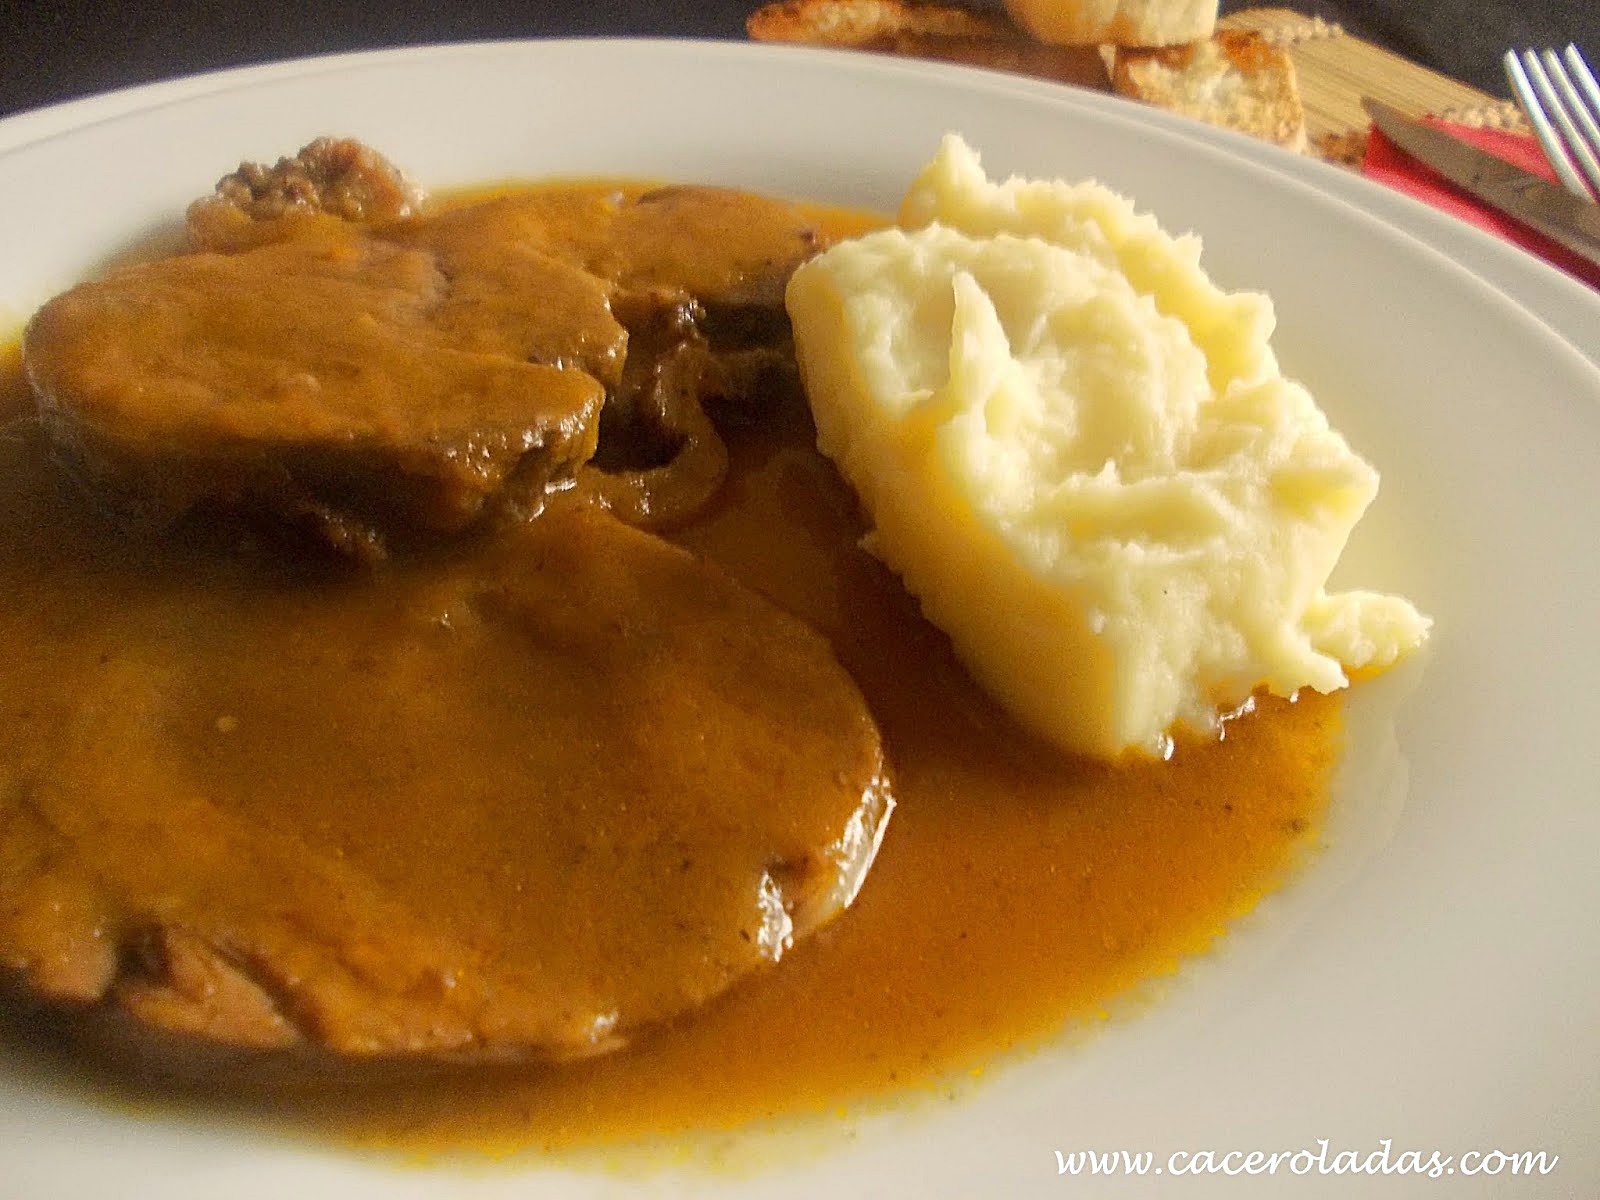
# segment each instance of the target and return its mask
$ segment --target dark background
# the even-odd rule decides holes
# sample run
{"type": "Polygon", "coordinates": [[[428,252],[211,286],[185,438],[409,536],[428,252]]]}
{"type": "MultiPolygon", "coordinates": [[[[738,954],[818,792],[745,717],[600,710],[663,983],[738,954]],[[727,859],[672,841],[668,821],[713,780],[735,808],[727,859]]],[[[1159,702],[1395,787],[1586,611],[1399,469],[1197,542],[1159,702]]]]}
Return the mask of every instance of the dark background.
{"type": "MultiPolygon", "coordinates": [[[[168,0],[164,3],[116,3],[111,0],[0,0],[0,115],[95,92],[215,68],[338,51],[459,40],[543,36],[636,35],[741,38],[744,19],[762,0],[467,0],[404,0],[400,2],[328,0],[168,0]]],[[[1507,94],[1497,59],[1507,45],[1557,46],[1574,39],[1594,58],[1600,55],[1600,0],[1289,0],[1286,6],[1342,22],[1348,30],[1497,95],[1507,94]]],[[[1223,11],[1251,6],[1241,0],[1223,0],[1223,11]]]]}

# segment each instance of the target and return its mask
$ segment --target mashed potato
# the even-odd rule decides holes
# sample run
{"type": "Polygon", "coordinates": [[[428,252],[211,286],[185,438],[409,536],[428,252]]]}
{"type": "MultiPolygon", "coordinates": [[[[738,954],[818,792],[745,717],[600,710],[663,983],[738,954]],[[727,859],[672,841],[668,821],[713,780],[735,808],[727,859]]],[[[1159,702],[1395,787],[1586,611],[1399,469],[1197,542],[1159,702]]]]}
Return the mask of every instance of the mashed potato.
{"type": "Polygon", "coordinates": [[[1354,525],[1377,492],[1377,473],[1333,430],[1306,390],[1282,376],[1268,342],[1274,315],[1264,295],[1221,292],[1200,269],[1197,239],[1169,236],[1122,198],[1095,184],[986,179],[973,150],[951,136],[908,192],[897,227],[839,244],[798,270],[787,292],[800,366],[823,448],[858,493],[873,524],[869,546],[902,577],[977,679],[1024,723],[1066,749],[1110,758],[1130,749],[1165,755],[1175,724],[1207,729],[1261,686],[1279,695],[1344,687],[1347,668],[1385,665],[1424,639],[1429,623],[1404,599],[1365,592],[1328,594],[1324,585],[1354,525]]]}

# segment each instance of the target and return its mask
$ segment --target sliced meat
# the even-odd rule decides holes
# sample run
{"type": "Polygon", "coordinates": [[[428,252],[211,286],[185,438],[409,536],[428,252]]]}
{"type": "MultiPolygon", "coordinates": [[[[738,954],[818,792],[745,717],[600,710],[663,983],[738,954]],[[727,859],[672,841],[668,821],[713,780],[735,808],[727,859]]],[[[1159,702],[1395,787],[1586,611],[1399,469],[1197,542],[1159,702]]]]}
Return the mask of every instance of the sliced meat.
{"type": "Polygon", "coordinates": [[[601,283],[560,265],[523,274],[522,309],[484,315],[472,336],[461,336],[435,319],[452,287],[434,257],[342,226],[236,253],[187,255],[129,268],[56,297],[37,314],[26,331],[24,359],[46,425],[81,477],[121,513],[166,524],[200,503],[262,508],[383,531],[456,532],[496,507],[538,508],[548,487],[566,480],[593,452],[605,387],[593,374],[553,364],[619,359],[627,335],[612,318],[601,283]],[[524,312],[550,301],[549,318],[529,321],[524,312]]]}
{"type": "Polygon", "coordinates": [[[0,613],[0,966],[42,1000],[89,1012],[116,1012],[200,1043],[357,1056],[566,1057],[606,1051],[767,965],[850,902],[873,856],[891,806],[878,733],[857,690],[820,636],[701,560],[590,508],[558,503],[539,521],[435,555],[364,572],[332,571],[163,546],[158,554],[107,540],[35,462],[0,458],[0,589],[13,598],[0,613]]]}
{"type": "Polygon", "coordinates": [[[799,207],[784,201],[734,189],[688,185],[645,189],[601,186],[532,188],[437,212],[424,219],[391,227],[385,234],[408,244],[427,247],[466,270],[484,270],[509,246],[548,254],[625,289],[671,288],[686,293],[709,310],[758,308],[781,315],[784,288],[795,267],[822,248],[817,226],[799,207]]]}
{"type": "Polygon", "coordinates": [[[732,189],[698,186],[671,186],[646,191],[620,211],[602,273],[629,287],[673,285],[693,295],[712,314],[758,310],[768,314],[783,312],[784,289],[794,269],[822,248],[816,225],[792,204],[732,189]]]}
{"type": "MultiPolygon", "coordinates": [[[[672,456],[641,464],[626,447],[609,457],[622,465],[589,489],[643,525],[681,521],[716,494],[726,457],[697,392],[728,393],[749,373],[730,369],[706,350],[738,356],[788,337],[781,296],[788,276],[819,244],[812,221],[788,203],[723,188],[542,187],[415,217],[400,173],[358,143],[323,140],[274,168],[244,167],[190,212],[197,242],[222,249],[137,266],[74,289],[43,307],[26,332],[24,361],[48,427],[81,480],[125,516],[164,526],[201,505],[261,510],[286,517],[356,557],[376,560],[393,536],[454,534],[492,514],[533,515],[551,489],[566,486],[607,428],[637,442],[638,413],[652,406],[656,447],[672,446],[672,456]],[[655,317],[630,323],[643,334],[633,347],[611,304],[637,309],[646,296],[659,312],[692,313],[679,336],[664,336],[655,317]],[[597,417],[607,396],[618,410],[601,428],[597,417]]],[[[746,417],[760,408],[741,395],[737,406],[746,417]]]]}

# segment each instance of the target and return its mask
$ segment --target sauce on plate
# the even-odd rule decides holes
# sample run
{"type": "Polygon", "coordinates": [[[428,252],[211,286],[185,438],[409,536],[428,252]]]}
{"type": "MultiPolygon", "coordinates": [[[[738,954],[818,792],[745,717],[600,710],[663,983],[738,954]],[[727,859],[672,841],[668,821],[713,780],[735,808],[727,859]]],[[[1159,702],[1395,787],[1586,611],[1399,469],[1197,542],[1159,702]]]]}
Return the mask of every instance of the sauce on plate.
{"type": "MultiPolygon", "coordinates": [[[[775,963],[613,1053],[573,1063],[369,1064],[349,1070],[266,1059],[141,1085],[160,1064],[135,1056],[136,1071],[104,1064],[129,1048],[92,1021],[67,1023],[72,1057],[121,1097],[164,1106],[190,1098],[314,1134],[367,1145],[422,1149],[561,1149],[739,1126],[924,1087],[1104,1015],[1143,981],[1175,970],[1185,956],[1202,952],[1302,859],[1315,840],[1339,743],[1340,700],[1308,693],[1295,703],[1263,697],[1214,740],[1181,739],[1172,760],[1108,764],[1071,758],[1024,733],[977,688],[895,578],[859,546],[863,528],[852,496],[817,450],[808,416],[798,409],[769,424],[727,433],[727,479],[711,505],[663,536],[711,561],[820,633],[856,684],[881,732],[897,806],[876,862],[851,908],[775,963]]],[[[0,363],[0,416],[27,413],[29,401],[14,347],[0,363]]],[[[25,555],[4,555],[0,594],[32,587],[25,555]]],[[[863,227],[860,214],[827,213],[824,224],[834,236],[863,227]]],[[[257,686],[271,691],[274,662],[262,660],[257,686]]],[[[10,637],[50,637],[46,624],[10,637]]],[[[27,536],[47,538],[49,516],[27,536]]],[[[117,582],[138,591],[136,572],[117,582]]]]}

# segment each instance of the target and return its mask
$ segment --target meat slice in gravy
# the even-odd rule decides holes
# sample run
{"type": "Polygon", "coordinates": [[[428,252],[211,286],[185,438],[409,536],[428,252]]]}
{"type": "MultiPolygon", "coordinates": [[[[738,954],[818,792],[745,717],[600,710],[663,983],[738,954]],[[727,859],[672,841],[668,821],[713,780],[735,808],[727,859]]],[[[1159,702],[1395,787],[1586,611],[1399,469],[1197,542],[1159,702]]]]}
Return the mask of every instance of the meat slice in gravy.
{"type": "Polygon", "coordinates": [[[153,545],[113,538],[38,452],[38,437],[12,433],[0,456],[0,645],[0,965],[33,995],[212,1044],[361,1056],[566,1057],[600,1052],[721,992],[838,913],[862,881],[891,808],[878,732],[861,696],[821,636],[693,555],[565,497],[534,522],[364,570],[172,539],[153,545]]]}
{"type": "MultiPolygon", "coordinates": [[[[652,336],[630,351],[630,329],[612,310],[694,312],[684,340],[703,346],[700,325],[736,352],[755,340],[787,337],[781,291],[792,269],[819,246],[815,228],[793,205],[746,193],[707,187],[535,189],[421,215],[400,173],[358,143],[324,139],[274,168],[244,166],[189,212],[190,233],[202,252],[132,267],[74,289],[44,306],[27,330],[23,357],[49,431],[79,478],[118,513],[160,527],[203,505],[283,514],[358,557],[379,559],[390,536],[454,534],[491,515],[535,516],[550,490],[564,488],[596,448],[600,407],[624,384],[628,357],[636,380],[678,349],[652,336]]],[[[674,503],[647,504],[635,479],[610,481],[596,493],[655,524],[706,501],[721,481],[715,433],[695,404],[679,404],[671,433],[687,454],[680,470],[650,462],[663,489],[677,481],[674,503]]],[[[702,356],[668,370],[680,382],[706,375],[702,356]]]]}
{"type": "Polygon", "coordinates": [[[420,220],[385,226],[386,235],[406,243],[430,248],[465,272],[491,270],[504,247],[515,246],[548,254],[624,290],[675,288],[717,312],[755,309],[782,317],[784,287],[794,268],[822,247],[815,223],[793,205],[777,199],[728,188],[681,185],[637,190],[603,186],[533,188],[458,207],[447,207],[420,220]]]}
{"type": "Polygon", "coordinates": [[[567,479],[593,452],[604,387],[593,375],[529,358],[556,360],[599,341],[619,357],[625,337],[598,282],[561,267],[522,281],[559,301],[556,314],[518,355],[451,336],[432,319],[450,287],[434,257],[368,236],[358,228],[330,224],[237,254],[188,255],[133,267],[57,296],[34,317],[26,334],[25,363],[47,427],[78,473],[119,510],[164,525],[204,501],[231,507],[259,507],[385,529],[455,532],[479,519],[489,502],[539,505],[550,482],[567,479]]]}
{"type": "Polygon", "coordinates": [[[194,1045],[375,1057],[562,1058],[597,1053],[721,993],[849,905],[871,862],[892,806],[875,720],[825,638],[711,565],[639,528],[687,520],[720,489],[729,457],[712,417],[759,424],[768,370],[786,336],[781,285],[818,238],[791,205],[718,188],[539,188],[419,215],[399,173],[356,144],[327,142],[273,168],[244,168],[188,214],[198,252],[126,268],[53,299],[30,322],[22,352],[39,415],[0,438],[0,595],[0,735],[0,974],[32,996],[194,1045]],[[309,524],[364,567],[256,538],[262,511],[309,524]],[[165,527],[163,538],[119,539],[105,508],[165,527]]]}

